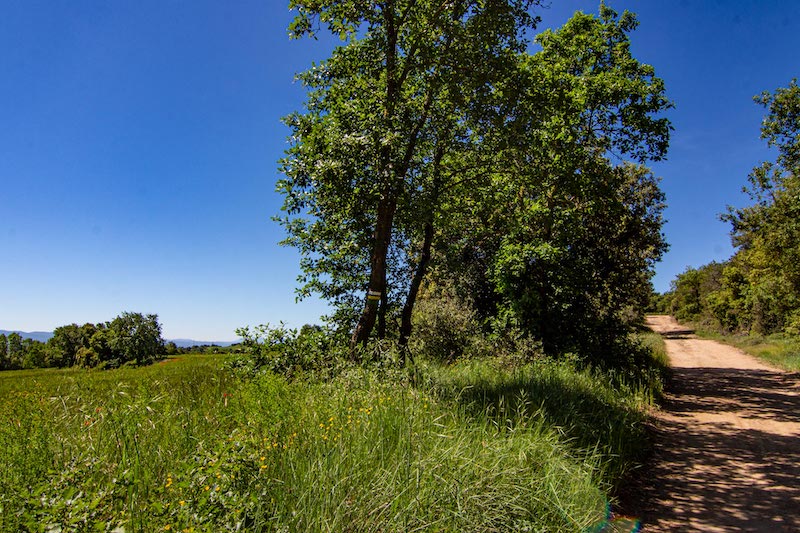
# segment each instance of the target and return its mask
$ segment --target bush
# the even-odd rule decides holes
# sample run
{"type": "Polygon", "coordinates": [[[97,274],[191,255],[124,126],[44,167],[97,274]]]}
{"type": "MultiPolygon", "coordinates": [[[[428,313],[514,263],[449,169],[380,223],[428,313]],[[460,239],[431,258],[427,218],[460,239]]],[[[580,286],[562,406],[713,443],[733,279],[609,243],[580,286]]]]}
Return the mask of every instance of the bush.
{"type": "Polygon", "coordinates": [[[244,355],[231,363],[232,367],[246,373],[253,374],[265,370],[293,379],[303,376],[319,378],[326,378],[333,375],[344,360],[343,343],[338,342],[335,334],[327,329],[317,326],[305,326],[300,330],[289,328],[282,322],[276,327],[272,327],[268,324],[256,326],[252,331],[249,327],[239,328],[236,333],[243,339],[244,355]]]}
{"type": "Polygon", "coordinates": [[[91,348],[84,347],[80,347],[76,353],[75,363],[79,366],[87,368],[91,368],[97,366],[100,362],[98,354],[91,348]]]}
{"type": "Polygon", "coordinates": [[[414,320],[414,332],[411,339],[411,347],[412,351],[430,359],[442,362],[451,362],[471,352],[475,346],[476,338],[480,336],[481,328],[475,312],[469,304],[451,293],[435,297],[420,298],[415,307],[414,320]]]}

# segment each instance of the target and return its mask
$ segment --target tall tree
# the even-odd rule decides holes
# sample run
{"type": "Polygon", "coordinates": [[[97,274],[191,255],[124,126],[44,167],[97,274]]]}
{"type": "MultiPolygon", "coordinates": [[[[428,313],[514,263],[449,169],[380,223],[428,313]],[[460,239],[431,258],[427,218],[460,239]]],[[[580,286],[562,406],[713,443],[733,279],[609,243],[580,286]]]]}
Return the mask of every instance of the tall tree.
{"type": "Polygon", "coordinates": [[[5,370],[10,366],[10,362],[8,358],[8,340],[5,334],[0,334],[0,370],[5,370]]]}
{"type": "Polygon", "coordinates": [[[299,12],[289,31],[295,37],[314,34],[322,23],[347,42],[335,50],[330,59],[299,76],[310,92],[305,111],[286,117],[294,142],[281,166],[286,178],[278,184],[285,197],[283,222],[290,236],[283,242],[298,247],[303,254],[300,296],[316,291],[336,304],[341,318],[357,319],[350,346],[366,342],[380,317],[379,335],[385,334],[385,314],[398,306],[405,295],[401,337],[410,334],[410,315],[420,277],[424,275],[429,254],[435,208],[445,187],[443,165],[447,157],[476,140],[466,124],[474,111],[484,109],[526,45],[521,33],[536,22],[527,11],[537,0],[390,0],[365,2],[354,0],[292,0],[290,6],[299,12]]]}
{"type": "Polygon", "coordinates": [[[18,369],[22,367],[23,355],[24,357],[23,341],[22,337],[16,332],[12,332],[7,337],[7,369],[18,369]]]}
{"type": "Polygon", "coordinates": [[[757,95],[754,100],[767,109],[761,128],[761,138],[777,151],[776,160],[760,163],[748,176],[749,185],[743,189],[754,203],[744,208],[731,208],[720,218],[732,224],[732,240],[737,249],[733,257],[722,264],[712,263],[696,269],[690,269],[678,276],[667,296],[673,313],[677,316],[725,331],[765,334],[781,331],[800,335],[800,195],[800,89],[795,78],[787,87],[757,95]]]}
{"type": "Polygon", "coordinates": [[[139,364],[151,363],[163,349],[164,341],[161,335],[161,327],[157,315],[153,314],[144,315],[140,313],[123,312],[108,324],[107,331],[109,339],[108,343],[114,357],[119,358],[120,362],[133,362],[139,364]]]}
{"type": "Polygon", "coordinates": [[[489,306],[478,310],[485,316],[502,315],[543,341],[550,353],[566,349],[601,351],[624,329],[626,311],[644,303],[653,266],[667,247],[661,233],[663,196],[653,175],[641,164],[665,157],[671,124],[660,114],[671,107],[661,80],[655,76],[653,68],[634,59],[627,34],[636,27],[636,18],[628,12],[619,15],[602,4],[599,17],[578,12],[558,31],[546,31],[537,38],[542,50],[522,59],[521,80],[512,83],[523,89],[507,109],[495,142],[503,171],[495,171],[481,187],[483,195],[463,195],[452,205],[453,213],[471,213],[450,220],[462,220],[439,243],[458,285],[465,285],[480,296],[476,304],[489,306]]]}
{"type": "Polygon", "coordinates": [[[744,189],[755,203],[751,206],[739,209],[730,208],[723,218],[732,223],[734,244],[744,249],[759,248],[774,262],[774,266],[783,272],[795,287],[800,291],[800,249],[797,245],[800,240],[800,89],[795,78],[787,88],[779,88],[774,95],[767,92],[755,97],[755,101],[766,107],[768,112],[762,123],[761,138],[767,141],[768,146],[777,148],[778,156],[775,162],[764,162],[749,174],[749,187],[744,189]]]}
{"type": "Polygon", "coordinates": [[[753,170],[748,178],[750,185],[743,190],[754,200],[753,205],[741,209],[730,208],[722,218],[732,224],[733,243],[739,248],[738,258],[746,270],[750,287],[749,300],[751,327],[759,333],[766,333],[788,327],[800,332],[800,217],[800,87],[794,78],[786,88],[779,88],[773,93],[765,92],[755,97],[755,101],[768,109],[762,124],[761,137],[771,147],[777,149],[778,154],[775,162],[764,162],[753,170]]]}
{"type": "Polygon", "coordinates": [[[80,348],[85,346],[88,339],[84,339],[81,328],[75,323],[58,327],[54,330],[53,335],[48,342],[48,365],[60,367],[70,367],[74,365],[77,352],[80,348]]]}

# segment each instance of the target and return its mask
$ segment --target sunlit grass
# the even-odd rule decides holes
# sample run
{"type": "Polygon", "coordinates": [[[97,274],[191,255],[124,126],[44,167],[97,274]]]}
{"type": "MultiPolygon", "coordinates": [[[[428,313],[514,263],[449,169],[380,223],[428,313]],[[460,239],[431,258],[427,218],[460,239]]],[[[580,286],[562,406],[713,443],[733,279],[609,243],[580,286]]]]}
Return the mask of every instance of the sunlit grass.
{"type": "Polygon", "coordinates": [[[223,358],[192,356],[151,367],[108,371],[35,371],[0,373],[0,531],[110,531],[417,531],[580,531],[602,519],[609,490],[630,467],[642,448],[641,409],[651,395],[640,387],[614,387],[603,376],[565,364],[543,363],[510,370],[490,361],[475,361],[450,367],[420,365],[413,381],[403,371],[380,377],[373,371],[354,369],[327,383],[289,382],[268,373],[244,382],[222,367],[223,358]]]}

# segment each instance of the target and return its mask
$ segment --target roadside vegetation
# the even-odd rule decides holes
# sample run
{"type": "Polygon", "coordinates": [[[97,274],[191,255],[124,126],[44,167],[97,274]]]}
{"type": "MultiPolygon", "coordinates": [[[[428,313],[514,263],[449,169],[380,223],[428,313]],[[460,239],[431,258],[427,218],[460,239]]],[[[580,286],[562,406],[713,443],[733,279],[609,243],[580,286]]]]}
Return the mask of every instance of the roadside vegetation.
{"type": "MultiPolygon", "coordinates": [[[[664,196],[647,164],[665,158],[672,126],[662,114],[673,106],[653,68],[632,57],[629,35],[638,25],[635,15],[600,4],[598,15],[577,13],[561,28],[540,33],[534,54],[527,35],[537,27],[537,0],[408,1],[290,0],[296,16],[288,31],[294,39],[329,30],[343,40],[330,57],[298,76],[308,94],[304,109],[284,118],[292,133],[277,187],[284,200],[280,222],[301,256],[298,297],[317,295],[331,304],[324,326],[242,328],[240,356],[184,356],[139,369],[12,371],[0,374],[0,432],[0,523],[5,531],[604,531],[610,499],[646,452],[645,412],[660,394],[665,362],[659,337],[639,333],[654,265],[668,248],[661,232],[664,196]]],[[[112,328],[74,326],[55,332],[76,347],[59,366],[118,367],[93,340],[112,328]]],[[[111,337],[109,349],[128,338],[111,337]]]]}
{"type": "Polygon", "coordinates": [[[721,217],[732,224],[731,235],[737,250],[733,257],[722,263],[713,262],[698,268],[689,268],[674,281],[669,292],[654,298],[653,306],[655,310],[672,314],[680,321],[692,324],[700,334],[716,336],[774,364],[790,370],[800,370],[800,237],[800,88],[793,79],[788,86],[759,95],[754,99],[768,110],[762,124],[761,137],[778,152],[775,161],[760,163],[749,176],[749,187],[745,189],[753,201],[753,205],[743,208],[731,208],[721,217]]]}
{"type": "Polygon", "coordinates": [[[474,358],[449,364],[426,360],[402,370],[390,355],[367,367],[341,363],[325,380],[300,376],[300,367],[292,379],[233,356],[189,355],[146,367],[101,371],[83,369],[10,371],[0,376],[0,531],[336,531],[485,530],[580,531],[603,522],[613,488],[631,474],[647,445],[641,422],[660,385],[657,376],[644,373],[609,374],[572,361],[541,357],[522,362],[508,357],[474,358]]]}

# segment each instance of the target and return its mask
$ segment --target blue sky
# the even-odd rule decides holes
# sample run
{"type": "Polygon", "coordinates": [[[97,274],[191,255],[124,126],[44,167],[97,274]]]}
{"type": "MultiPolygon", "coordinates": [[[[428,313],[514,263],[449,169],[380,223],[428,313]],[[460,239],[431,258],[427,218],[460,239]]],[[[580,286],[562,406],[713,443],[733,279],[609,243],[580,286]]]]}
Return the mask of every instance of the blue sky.
{"type": "MultiPolygon", "coordinates": [[[[277,244],[284,234],[269,218],[277,213],[282,199],[273,191],[288,132],[278,119],[301,106],[305,94],[292,77],[329,53],[332,39],[289,41],[285,29],[292,16],[283,1],[138,1],[1,0],[0,5],[0,321],[0,329],[50,330],[62,324],[107,321],[125,310],[159,314],[165,337],[229,341],[238,326],[283,320],[293,325],[316,321],[325,308],[318,300],[294,304],[298,254],[277,244]]],[[[668,199],[666,234],[672,248],[657,269],[655,288],[664,291],[678,272],[732,255],[727,225],[716,219],[728,204],[743,205],[748,200],[740,191],[752,166],[771,156],[758,136],[763,110],[752,102],[752,95],[786,85],[800,73],[800,1],[608,1],[614,9],[636,11],[642,24],[632,36],[634,56],[655,67],[676,107],[669,115],[675,126],[668,161],[654,165],[668,199]]],[[[576,10],[596,13],[598,2],[552,0],[551,8],[538,10],[543,19],[540,29],[559,26],[576,10]]]]}

